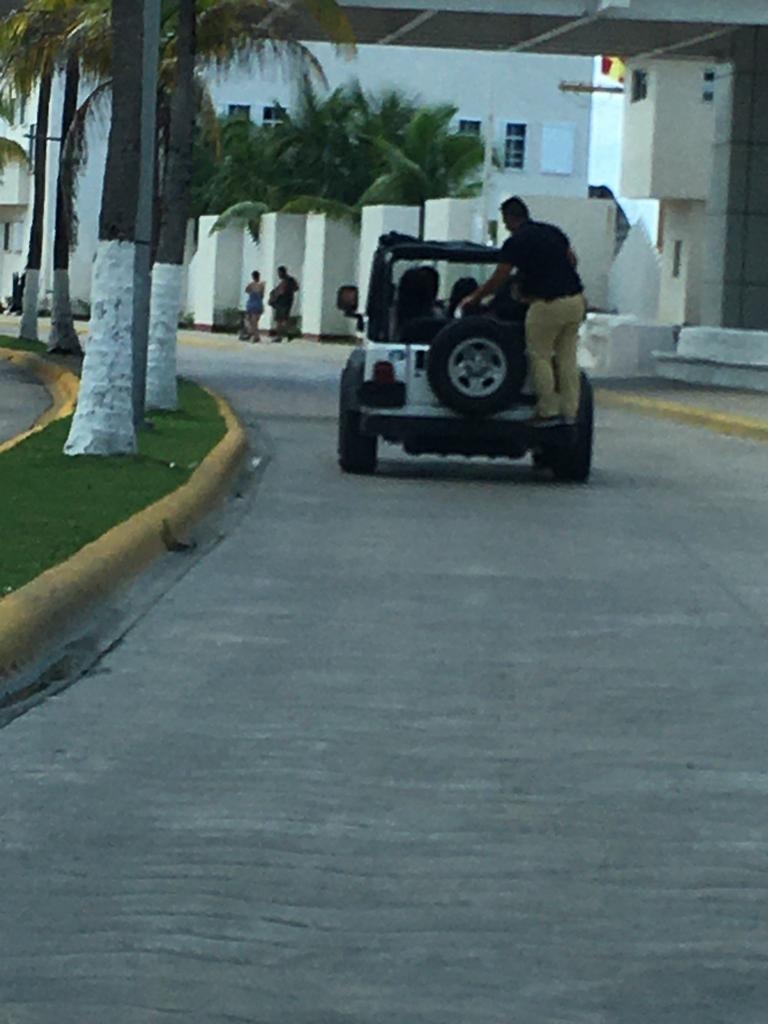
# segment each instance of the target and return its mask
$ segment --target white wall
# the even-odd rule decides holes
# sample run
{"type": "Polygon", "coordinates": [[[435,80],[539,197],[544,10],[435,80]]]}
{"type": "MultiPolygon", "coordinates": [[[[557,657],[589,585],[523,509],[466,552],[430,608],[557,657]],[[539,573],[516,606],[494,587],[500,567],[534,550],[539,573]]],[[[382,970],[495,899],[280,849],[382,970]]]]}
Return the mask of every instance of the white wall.
{"type": "Polygon", "coordinates": [[[659,255],[642,222],[638,222],[631,229],[610,270],[608,307],[619,314],[632,315],[646,322],[658,322],[659,300],[661,280],[661,263],[659,255]]]}
{"type": "Polygon", "coordinates": [[[702,272],[705,217],[706,206],[704,202],[694,201],[666,201],[661,206],[662,228],[661,279],[659,317],[664,322],[679,324],[697,324],[701,322],[702,272]],[[675,276],[675,253],[679,243],[679,258],[678,276],[675,276]]]}
{"type": "Polygon", "coordinates": [[[265,282],[265,296],[278,284],[277,267],[283,264],[299,282],[300,289],[294,300],[293,315],[299,315],[303,307],[304,286],[302,281],[307,217],[300,215],[271,213],[262,217],[260,231],[259,264],[248,269],[259,269],[265,282]]]}
{"type": "Polygon", "coordinates": [[[534,219],[555,223],[568,235],[578,259],[578,270],[584,285],[589,306],[598,309],[607,309],[609,303],[608,288],[609,276],[614,257],[616,240],[616,205],[609,200],[527,196],[526,201],[534,219]]]}
{"type": "Polygon", "coordinates": [[[393,231],[416,236],[419,229],[419,208],[408,206],[388,206],[381,205],[365,207],[362,212],[357,276],[348,283],[357,283],[359,290],[359,310],[364,311],[366,306],[370,273],[373,256],[376,250],[380,236],[393,231]]]}
{"type": "Polygon", "coordinates": [[[424,225],[424,238],[431,240],[466,240],[476,242],[482,241],[481,203],[479,199],[432,199],[425,204],[424,225]]]}
{"type": "Polygon", "coordinates": [[[332,219],[323,214],[312,214],[307,217],[305,254],[302,278],[303,286],[302,333],[315,338],[351,336],[355,330],[355,321],[343,315],[336,307],[336,296],[339,287],[354,280],[358,262],[358,234],[354,227],[346,221],[332,219]]]}
{"type": "Polygon", "coordinates": [[[212,234],[211,229],[217,218],[213,216],[206,216],[199,219],[197,249],[190,263],[188,274],[188,299],[195,325],[208,330],[218,323],[224,310],[243,307],[241,296],[242,262],[243,247],[242,228],[231,227],[212,234]]]}

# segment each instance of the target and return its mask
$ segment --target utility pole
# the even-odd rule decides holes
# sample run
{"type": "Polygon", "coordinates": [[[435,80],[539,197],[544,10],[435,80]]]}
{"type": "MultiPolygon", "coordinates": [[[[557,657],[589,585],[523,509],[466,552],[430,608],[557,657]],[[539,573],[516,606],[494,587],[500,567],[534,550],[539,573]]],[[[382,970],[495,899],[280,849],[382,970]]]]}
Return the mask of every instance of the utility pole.
{"type": "Polygon", "coordinates": [[[156,119],[158,80],[161,0],[142,0],[143,8],[141,138],[141,168],[139,180],[139,197],[136,221],[136,253],[134,279],[133,358],[133,384],[132,389],[134,426],[137,431],[143,427],[144,421],[151,276],[151,252],[156,154],[156,119]]]}

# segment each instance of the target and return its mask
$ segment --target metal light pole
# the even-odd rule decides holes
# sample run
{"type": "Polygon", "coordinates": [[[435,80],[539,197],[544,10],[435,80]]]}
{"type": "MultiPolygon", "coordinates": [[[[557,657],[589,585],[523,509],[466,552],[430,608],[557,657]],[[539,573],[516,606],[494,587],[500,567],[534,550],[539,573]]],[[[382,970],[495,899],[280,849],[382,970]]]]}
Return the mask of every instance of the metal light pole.
{"type": "Polygon", "coordinates": [[[144,421],[151,278],[151,252],[156,154],[156,120],[158,77],[160,30],[161,0],[142,0],[144,16],[142,50],[141,166],[135,238],[136,252],[134,279],[133,362],[133,416],[135,429],[141,429],[144,421]]]}

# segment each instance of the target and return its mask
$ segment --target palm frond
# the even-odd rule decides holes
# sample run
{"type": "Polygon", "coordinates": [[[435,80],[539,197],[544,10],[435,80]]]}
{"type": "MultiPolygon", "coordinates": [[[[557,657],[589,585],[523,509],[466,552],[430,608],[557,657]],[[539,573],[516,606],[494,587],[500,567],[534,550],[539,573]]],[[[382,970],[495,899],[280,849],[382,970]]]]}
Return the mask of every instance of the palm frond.
{"type": "Polygon", "coordinates": [[[210,235],[230,227],[247,227],[254,241],[258,241],[259,237],[260,224],[262,216],[269,211],[268,206],[262,202],[252,201],[248,201],[235,204],[222,212],[211,228],[210,235]]]}
{"type": "Polygon", "coordinates": [[[357,224],[360,219],[360,210],[339,201],[317,196],[303,195],[296,197],[281,207],[279,212],[304,215],[312,213],[322,213],[335,220],[344,220],[357,224]]]}
{"type": "Polygon", "coordinates": [[[94,88],[77,110],[61,149],[62,183],[62,195],[64,203],[64,214],[67,221],[70,243],[74,247],[77,241],[78,222],[77,211],[78,185],[79,177],[88,159],[87,130],[92,120],[100,116],[106,116],[112,85],[112,81],[106,81],[94,88]]]}
{"type": "Polygon", "coordinates": [[[20,144],[13,140],[5,137],[0,137],[0,173],[8,162],[13,162],[28,165],[28,159],[26,151],[20,144]]]}

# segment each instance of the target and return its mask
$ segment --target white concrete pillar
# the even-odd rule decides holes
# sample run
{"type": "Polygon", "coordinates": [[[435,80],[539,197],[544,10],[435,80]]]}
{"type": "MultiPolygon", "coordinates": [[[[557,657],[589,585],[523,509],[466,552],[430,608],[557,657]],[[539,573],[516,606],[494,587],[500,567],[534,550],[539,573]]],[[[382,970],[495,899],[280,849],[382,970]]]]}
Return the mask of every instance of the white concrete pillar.
{"type": "MultiPolygon", "coordinates": [[[[303,215],[276,213],[269,213],[261,218],[259,253],[258,262],[248,270],[259,269],[265,284],[265,298],[278,282],[277,271],[278,266],[285,266],[290,274],[298,280],[300,289],[294,300],[292,315],[299,315],[303,307],[304,286],[301,279],[304,260],[305,239],[307,218],[303,215]]],[[[262,322],[265,328],[269,318],[266,314],[262,322]]],[[[267,306],[267,313],[271,312],[267,306]]]]}
{"type": "Polygon", "coordinates": [[[444,241],[448,240],[482,242],[482,201],[478,199],[444,199],[428,200],[425,205],[424,230],[424,238],[430,240],[444,241]]]}
{"type": "Polygon", "coordinates": [[[358,267],[356,279],[359,289],[359,308],[361,312],[366,308],[369,280],[373,256],[376,250],[380,236],[393,231],[418,237],[419,225],[419,208],[415,206],[396,206],[379,205],[363,207],[362,215],[358,267]]]}
{"type": "Polygon", "coordinates": [[[305,255],[302,277],[303,298],[302,317],[302,334],[316,340],[353,336],[356,323],[336,309],[336,296],[339,287],[355,280],[358,261],[359,237],[355,228],[347,221],[331,219],[324,214],[310,214],[307,219],[305,255]]]}
{"type": "Polygon", "coordinates": [[[732,64],[719,67],[715,84],[716,120],[712,186],[707,206],[702,283],[702,321],[706,324],[757,330],[768,326],[768,119],[765,114],[768,94],[768,27],[739,29],[732,36],[732,64]]]}
{"type": "MultiPolygon", "coordinates": [[[[541,196],[526,196],[525,199],[533,219],[554,224],[566,233],[577,256],[579,272],[590,307],[604,310],[609,308],[609,273],[614,260],[616,244],[616,203],[604,199],[573,197],[541,196]]],[[[507,237],[502,225],[502,240],[507,237]]]]}
{"type": "Polygon", "coordinates": [[[197,250],[191,262],[189,272],[189,295],[187,300],[193,315],[195,327],[208,331],[221,321],[225,310],[243,308],[240,293],[240,283],[242,272],[243,228],[232,227],[211,234],[211,228],[218,218],[214,216],[202,216],[199,221],[197,250]]]}

